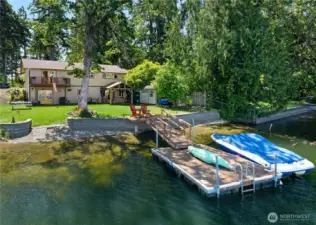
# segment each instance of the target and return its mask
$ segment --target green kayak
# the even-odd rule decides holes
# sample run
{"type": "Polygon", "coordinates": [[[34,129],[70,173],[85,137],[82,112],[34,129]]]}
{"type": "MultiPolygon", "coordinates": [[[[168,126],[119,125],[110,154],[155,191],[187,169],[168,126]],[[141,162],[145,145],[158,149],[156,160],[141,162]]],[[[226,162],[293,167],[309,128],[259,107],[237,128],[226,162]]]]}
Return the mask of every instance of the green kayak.
{"type": "MultiPolygon", "coordinates": [[[[211,152],[204,149],[199,148],[191,146],[189,146],[188,149],[189,152],[195,157],[209,164],[213,164],[216,165],[216,154],[211,152]]],[[[228,162],[224,159],[222,157],[218,156],[218,162],[219,166],[229,169],[232,169],[228,162]]]]}

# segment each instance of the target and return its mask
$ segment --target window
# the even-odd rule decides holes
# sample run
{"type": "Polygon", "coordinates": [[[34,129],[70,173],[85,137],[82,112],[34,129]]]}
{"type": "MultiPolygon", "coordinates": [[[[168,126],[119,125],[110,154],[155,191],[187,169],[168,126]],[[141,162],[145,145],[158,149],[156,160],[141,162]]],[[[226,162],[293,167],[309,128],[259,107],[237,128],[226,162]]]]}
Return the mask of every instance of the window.
{"type": "Polygon", "coordinates": [[[107,74],[105,73],[102,74],[103,79],[106,79],[107,78],[107,74]]]}
{"type": "Polygon", "coordinates": [[[77,92],[78,96],[81,94],[81,90],[79,88],[77,92]]]}
{"type": "Polygon", "coordinates": [[[89,77],[89,78],[93,79],[94,78],[94,74],[91,73],[89,77]]]}
{"type": "Polygon", "coordinates": [[[114,78],[117,79],[118,77],[118,75],[116,74],[114,74],[114,78]]]}
{"type": "Polygon", "coordinates": [[[153,91],[150,91],[150,97],[153,97],[153,91]]]}

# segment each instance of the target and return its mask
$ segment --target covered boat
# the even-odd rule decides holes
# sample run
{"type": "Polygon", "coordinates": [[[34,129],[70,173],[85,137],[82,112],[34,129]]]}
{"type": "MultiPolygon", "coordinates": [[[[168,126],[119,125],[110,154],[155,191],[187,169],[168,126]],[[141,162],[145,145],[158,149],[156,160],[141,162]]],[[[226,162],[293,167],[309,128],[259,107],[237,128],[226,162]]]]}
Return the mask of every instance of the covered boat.
{"type": "Polygon", "coordinates": [[[314,169],[314,164],[308,160],[303,158],[289,150],[277,146],[258,134],[252,133],[248,133],[244,134],[229,135],[219,134],[214,134],[211,136],[214,141],[219,144],[220,148],[224,151],[235,154],[259,164],[263,165],[268,170],[275,170],[275,163],[276,159],[275,155],[277,155],[277,171],[281,173],[283,177],[294,175],[300,175],[305,173],[310,172],[314,169]]]}
{"type": "MultiPolygon", "coordinates": [[[[209,164],[217,165],[216,164],[216,154],[207,150],[199,148],[193,146],[189,146],[188,149],[189,152],[195,157],[209,164]]],[[[224,159],[222,157],[218,156],[218,165],[227,169],[232,169],[232,168],[228,162],[224,159]]]]}

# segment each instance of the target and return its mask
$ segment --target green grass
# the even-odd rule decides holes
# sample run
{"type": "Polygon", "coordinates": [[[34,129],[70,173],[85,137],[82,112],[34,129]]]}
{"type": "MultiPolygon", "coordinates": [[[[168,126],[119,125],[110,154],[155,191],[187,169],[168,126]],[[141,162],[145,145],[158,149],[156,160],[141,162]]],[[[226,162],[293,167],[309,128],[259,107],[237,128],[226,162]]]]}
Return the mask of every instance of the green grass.
{"type": "MultiPolygon", "coordinates": [[[[45,106],[33,106],[31,110],[26,109],[20,110],[11,110],[11,105],[0,105],[0,122],[11,122],[13,115],[16,122],[21,121],[28,119],[33,119],[33,126],[47,125],[52,124],[64,124],[66,120],[67,114],[68,112],[73,110],[77,105],[57,106],[59,105],[45,106]]],[[[98,104],[89,105],[89,108],[94,110],[101,114],[111,117],[120,117],[127,116],[131,115],[129,105],[120,105],[98,104]]],[[[157,106],[148,106],[148,109],[154,114],[158,114],[161,112],[161,108],[157,106]]],[[[176,108],[172,108],[167,110],[172,114],[185,113],[187,112],[176,108]]]]}

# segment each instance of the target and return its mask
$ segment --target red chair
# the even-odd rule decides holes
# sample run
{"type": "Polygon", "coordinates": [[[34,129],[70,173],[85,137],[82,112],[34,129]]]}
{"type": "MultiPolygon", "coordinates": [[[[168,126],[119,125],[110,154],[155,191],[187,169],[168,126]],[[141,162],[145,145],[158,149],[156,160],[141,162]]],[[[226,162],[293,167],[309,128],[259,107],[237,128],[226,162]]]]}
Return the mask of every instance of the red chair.
{"type": "Polygon", "coordinates": [[[147,105],[143,104],[141,106],[141,111],[143,115],[150,115],[150,110],[147,109],[147,105]]]}
{"type": "Polygon", "coordinates": [[[130,109],[132,113],[131,117],[132,115],[132,117],[136,117],[140,116],[140,112],[141,111],[137,110],[133,104],[130,104],[130,109]],[[138,111],[139,113],[137,113],[138,111]]]}

